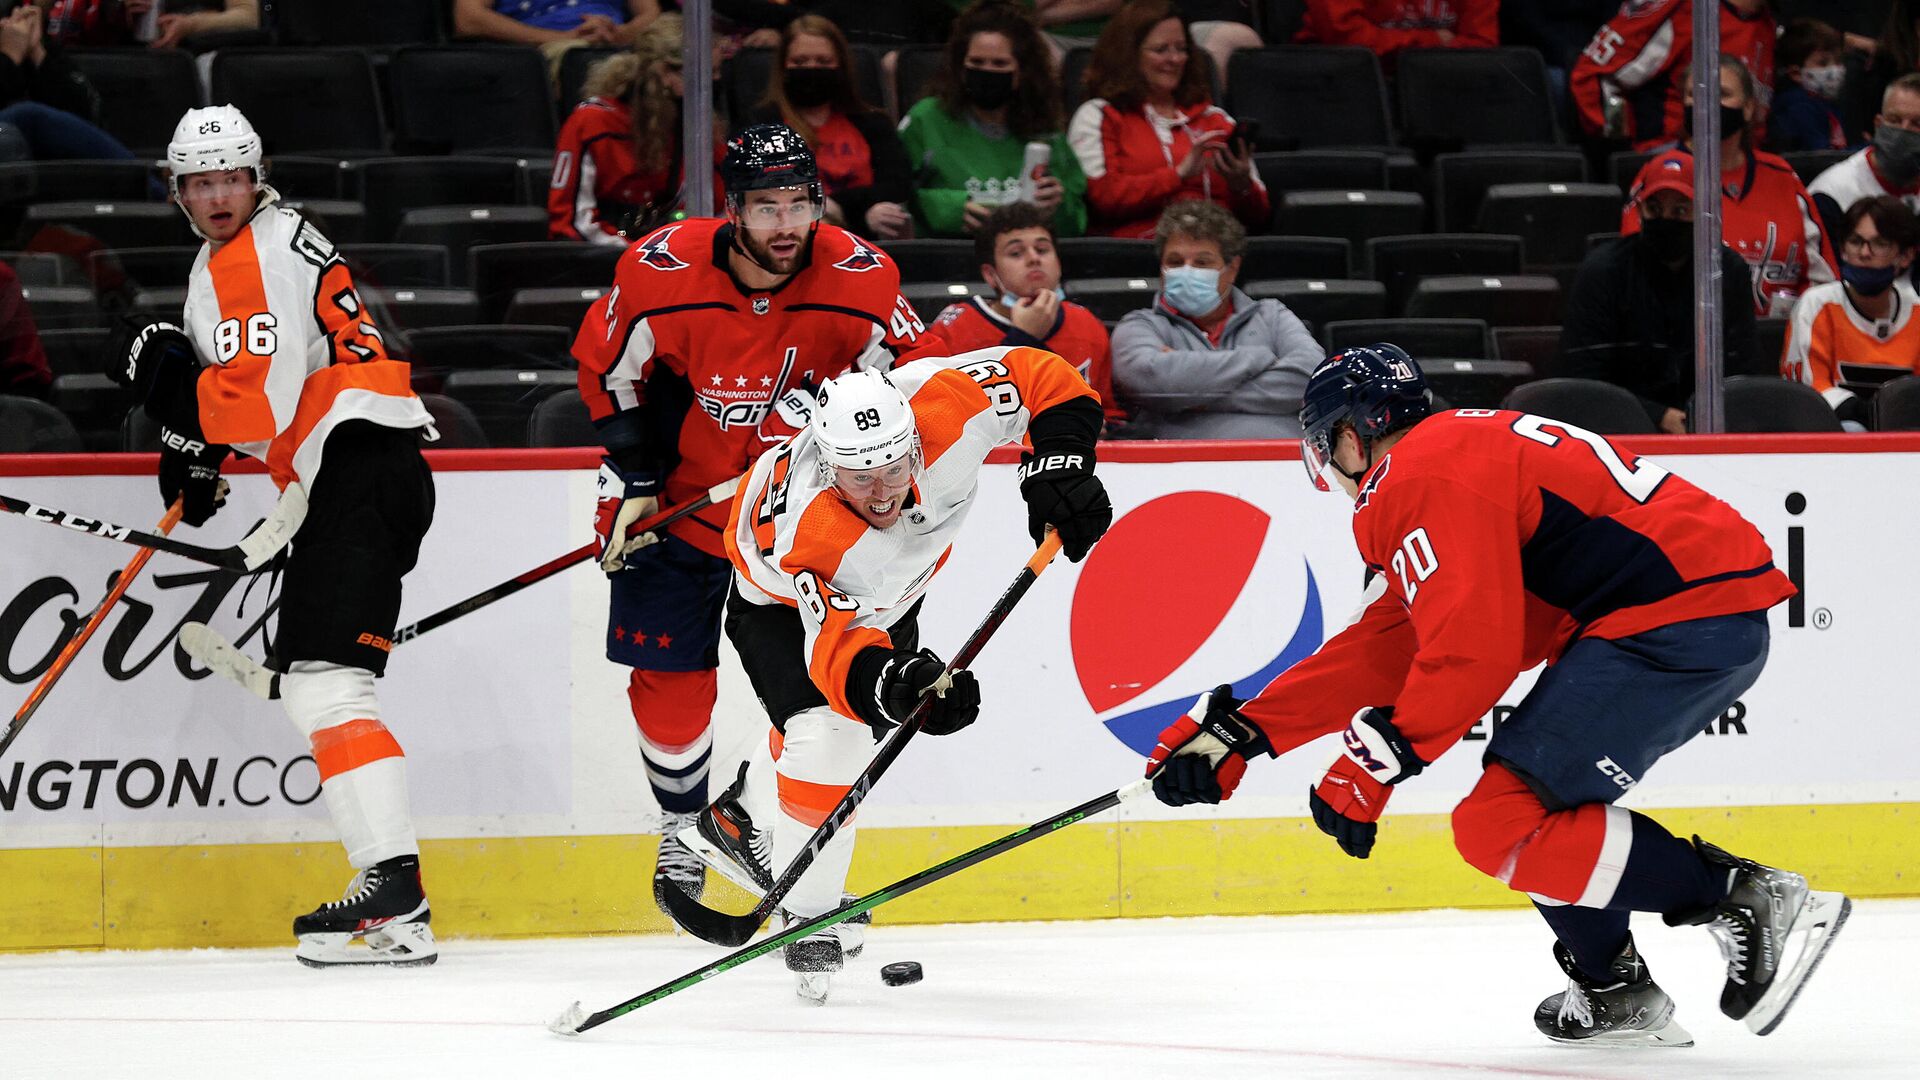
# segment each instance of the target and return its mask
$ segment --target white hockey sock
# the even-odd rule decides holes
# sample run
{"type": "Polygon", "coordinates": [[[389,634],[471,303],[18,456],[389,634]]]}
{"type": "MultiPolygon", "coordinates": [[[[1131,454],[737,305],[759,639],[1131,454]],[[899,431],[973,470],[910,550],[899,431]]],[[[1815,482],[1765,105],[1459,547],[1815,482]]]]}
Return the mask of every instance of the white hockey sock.
{"type": "MultiPolygon", "coordinates": [[[[774,871],[778,875],[788,866],[872,758],[877,749],[865,725],[842,717],[823,707],[800,713],[787,721],[783,747],[777,765],[779,811],[772,816],[774,871]]],[[[857,820],[849,820],[818,855],[781,905],[790,912],[804,918],[823,913],[839,905],[853,854],[857,820]]]]}
{"type": "Polygon", "coordinates": [[[281,680],[282,697],[288,716],[308,739],[321,775],[324,800],[352,865],[359,870],[395,856],[418,853],[418,843],[412,826],[403,750],[381,720],[371,671],[323,662],[296,662],[281,680]]]}
{"type": "Polygon", "coordinates": [[[639,742],[647,778],[663,810],[682,813],[695,812],[703,807],[711,762],[712,730],[709,726],[690,745],[670,750],[653,743],[641,732],[639,742]]]}

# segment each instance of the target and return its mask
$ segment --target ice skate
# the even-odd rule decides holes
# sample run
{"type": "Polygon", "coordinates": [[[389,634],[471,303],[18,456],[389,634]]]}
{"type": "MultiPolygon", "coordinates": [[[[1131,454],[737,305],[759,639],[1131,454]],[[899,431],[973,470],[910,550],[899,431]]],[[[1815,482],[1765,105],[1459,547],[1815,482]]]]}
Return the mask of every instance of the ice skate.
{"type": "Polygon", "coordinates": [[[1696,836],[1693,843],[1710,866],[1729,875],[1729,892],[1723,901],[1701,912],[1666,916],[1670,925],[1705,925],[1718,943],[1729,968],[1720,1003],[1724,1015],[1743,1021],[1755,1034],[1766,1035],[1776,1029],[1850,914],[1850,900],[1840,893],[1810,891],[1803,876],[1736,857],[1696,836]]]}
{"type": "Polygon", "coordinates": [[[1534,1020],[1537,1028],[1555,1042],[1609,1047],[1691,1047],[1694,1038],[1673,1019],[1674,1003],[1652,979],[1630,936],[1625,946],[1609,966],[1609,980],[1591,980],[1579,970],[1566,946],[1556,941],[1553,954],[1570,979],[1566,991],[1545,998],[1536,1009],[1534,1020]]]}
{"type": "Polygon", "coordinates": [[[684,832],[692,832],[698,814],[664,812],[653,880],[653,889],[656,902],[663,912],[668,911],[663,896],[663,890],[677,888],[693,899],[700,899],[704,892],[706,864],[678,838],[684,832]]]}
{"type": "Polygon", "coordinates": [[[320,967],[355,964],[381,964],[397,966],[430,965],[437,959],[437,946],[430,928],[430,909],[421,884],[417,854],[389,859],[357,873],[343,899],[327,903],[293,921],[293,931],[299,939],[295,957],[307,966],[320,967]]]}
{"type": "MultiPolygon", "coordinates": [[[[831,974],[843,970],[847,953],[844,942],[846,924],[838,924],[784,946],[783,953],[788,969],[796,975],[796,995],[814,1004],[823,1004],[829,995],[831,974]]],[[[783,912],[781,926],[785,928],[805,920],[783,912]]]]}
{"type": "Polygon", "coordinates": [[[749,765],[742,763],[736,780],[711,804],[695,815],[690,815],[688,824],[675,834],[676,838],[705,864],[735,884],[757,896],[763,896],[773,885],[771,831],[756,827],[741,801],[749,765]]]}

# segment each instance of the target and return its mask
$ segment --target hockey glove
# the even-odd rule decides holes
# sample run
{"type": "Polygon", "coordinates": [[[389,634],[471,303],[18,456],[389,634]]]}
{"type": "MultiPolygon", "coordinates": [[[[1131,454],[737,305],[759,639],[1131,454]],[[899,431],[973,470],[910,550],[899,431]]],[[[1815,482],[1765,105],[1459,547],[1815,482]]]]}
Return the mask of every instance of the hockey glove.
{"type": "Polygon", "coordinates": [[[196,528],[206,522],[225,503],[226,491],[220,477],[221,466],[231,449],[225,444],[207,444],[197,430],[189,434],[162,427],[158,482],[163,504],[170,506],[179,498],[183,504],[181,521],[196,528]]]}
{"type": "Polygon", "coordinates": [[[626,558],[661,539],[659,534],[650,531],[629,537],[629,530],[636,523],[657,513],[662,482],[656,473],[649,471],[623,471],[609,458],[605,458],[598,475],[596,510],[594,528],[602,546],[600,565],[605,572],[612,573],[624,569],[626,558]]]}
{"type": "Polygon", "coordinates": [[[178,326],[171,323],[124,319],[118,324],[108,348],[107,376],[132,392],[136,401],[144,402],[146,414],[164,426],[179,429],[197,429],[198,402],[196,388],[200,367],[192,342],[178,326]]]}
{"type": "Polygon", "coordinates": [[[1348,855],[1363,859],[1369,857],[1377,835],[1377,821],[1387,804],[1391,786],[1422,771],[1426,766],[1392,722],[1392,707],[1366,708],[1357,713],[1343,734],[1344,749],[1316,788],[1309,790],[1309,805],[1316,825],[1335,840],[1348,855]]]}
{"type": "Polygon", "coordinates": [[[931,704],[921,730],[930,735],[940,736],[952,734],[972,724],[978,717],[980,702],[979,684],[971,671],[961,670],[944,679],[945,665],[932,651],[924,649],[911,653],[893,652],[881,669],[874,688],[876,709],[868,715],[876,743],[893,727],[905,722],[925,695],[932,694],[931,704]]]}
{"type": "Polygon", "coordinates": [[[1028,506],[1029,532],[1038,546],[1050,525],[1060,534],[1062,552],[1073,562],[1079,562],[1112,524],[1113,514],[1108,494],[1094,470],[1094,457],[1090,449],[1044,450],[1024,455],[1019,473],[1021,493],[1028,506]]]}
{"type": "Polygon", "coordinates": [[[1155,796],[1166,805],[1179,806],[1195,803],[1218,803],[1230,798],[1244,774],[1250,754],[1273,754],[1270,742],[1260,728],[1238,711],[1241,702],[1232,695],[1230,685],[1222,685],[1200,696],[1187,714],[1161,732],[1147,763],[1146,775],[1152,778],[1155,796]]]}

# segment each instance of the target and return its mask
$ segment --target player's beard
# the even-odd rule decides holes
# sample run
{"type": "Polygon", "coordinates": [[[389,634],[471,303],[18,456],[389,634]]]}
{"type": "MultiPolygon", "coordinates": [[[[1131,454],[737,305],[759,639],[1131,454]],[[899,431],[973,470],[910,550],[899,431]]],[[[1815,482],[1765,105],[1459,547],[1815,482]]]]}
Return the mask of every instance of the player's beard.
{"type": "Polygon", "coordinates": [[[796,273],[804,263],[811,237],[811,230],[781,230],[765,234],[763,238],[752,230],[736,228],[736,242],[748,259],[770,274],[789,275],[796,273]],[[776,257],[772,246],[778,242],[794,243],[793,253],[784,258],[776,257]]]}

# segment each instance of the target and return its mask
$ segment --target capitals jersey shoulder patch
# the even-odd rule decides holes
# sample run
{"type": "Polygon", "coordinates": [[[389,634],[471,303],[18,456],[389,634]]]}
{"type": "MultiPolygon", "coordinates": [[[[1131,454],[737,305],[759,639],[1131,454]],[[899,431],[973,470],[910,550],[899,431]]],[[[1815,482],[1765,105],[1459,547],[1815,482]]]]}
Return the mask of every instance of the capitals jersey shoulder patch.
{"type": "Polygon", "coordinates": [[[859,239],[849,234],[853,250],[847,257],[833,264],[835,268],[852,272],[866,272],[884,266],[884,261],[877,251],[867,246],[859,239]]]}
{"type": "Polygon", "coordinates": [[[662,229],[638,243],[635,249],[638,260],[653,269],[663,271],[676,271],[688,268],[689,264],[670,251],[669,242],[680,226],[674,225],[662,229]]]}

